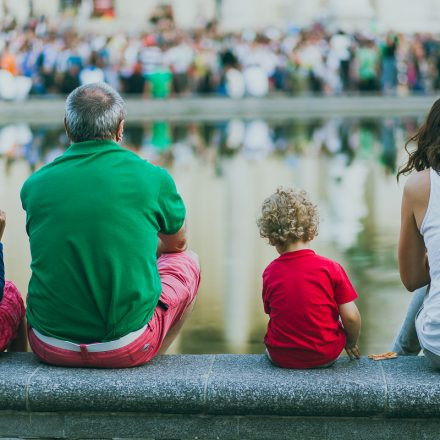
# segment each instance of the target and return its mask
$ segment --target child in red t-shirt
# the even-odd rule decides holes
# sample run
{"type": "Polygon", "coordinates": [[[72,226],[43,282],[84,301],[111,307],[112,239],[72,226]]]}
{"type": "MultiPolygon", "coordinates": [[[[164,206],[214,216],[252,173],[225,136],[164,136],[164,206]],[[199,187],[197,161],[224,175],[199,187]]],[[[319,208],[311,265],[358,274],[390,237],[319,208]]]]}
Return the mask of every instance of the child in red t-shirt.
{"type": "Polygon", "coordinates": [[[278,366],[286,368],[309,368],[330,366],[336,360],[344,348],[351,359],[360,358],[360,352],[357,344],[360,331],[360,315],[354,301],[357,295],[342,266],[336,262],[318,255],[308,247],[310,242],[317,234],[318,226],[318,214],[316,206],[309,201],[306,192],[280,188],[263,202],[261,217],[257,221],[261,237],[268,238],[270,244],[275,246],[280,256],[269,264],[263,274],[263,299],[265,311],[270,317],[264,341],[271,361],[278,366]]]}

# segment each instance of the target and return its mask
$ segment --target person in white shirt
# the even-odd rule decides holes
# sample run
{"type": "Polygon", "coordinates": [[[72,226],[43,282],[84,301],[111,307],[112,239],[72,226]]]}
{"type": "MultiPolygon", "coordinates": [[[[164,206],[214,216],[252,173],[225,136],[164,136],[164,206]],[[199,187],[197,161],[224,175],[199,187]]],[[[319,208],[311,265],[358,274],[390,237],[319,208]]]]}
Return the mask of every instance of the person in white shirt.
{"type": "Polygon", "coordinates": [[[433,105],[424,124],[408,142],[416,142],[417,148],[410,152],[407,164],[399,170],[398,175],[412,173],[405,184],[402,200],[401,225],[398,256],[401,281],[410,292],[415,291],[404,322],[392,346],[392,350],[402,355],[418,355],[421,349],[434,367],[440,370],[440,173],[440,105],[440,98],[433,105]]]}
{"type": "Polygon", "coordinates": [[[81,70],[79,77],[81,86],[82,85],[100,82],[105,82],[105,75],[103,70],[98,66],[99,58],[97,53],[93,52],[90,58],[90,62],[88,66],[81,70]]]}

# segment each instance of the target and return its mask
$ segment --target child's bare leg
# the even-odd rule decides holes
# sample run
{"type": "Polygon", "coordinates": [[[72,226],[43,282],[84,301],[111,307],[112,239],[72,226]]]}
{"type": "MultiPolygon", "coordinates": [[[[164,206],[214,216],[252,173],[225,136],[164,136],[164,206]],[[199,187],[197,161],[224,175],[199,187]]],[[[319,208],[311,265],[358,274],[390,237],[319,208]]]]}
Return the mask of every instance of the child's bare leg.
{"type": "Polygon", "coordinates": [[[8,348],[8,352],[26,352],[27,350],[28,345],[27,332],[26,319],[23,319],[20,324],[18,329],[17,336],[10,344],[8,348]]]}

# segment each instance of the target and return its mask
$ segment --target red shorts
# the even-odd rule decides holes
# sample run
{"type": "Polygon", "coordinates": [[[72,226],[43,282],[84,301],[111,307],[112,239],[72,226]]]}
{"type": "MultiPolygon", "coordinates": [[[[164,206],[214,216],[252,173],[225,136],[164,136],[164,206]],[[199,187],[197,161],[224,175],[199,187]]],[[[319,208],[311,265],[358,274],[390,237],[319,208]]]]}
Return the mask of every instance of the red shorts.
{"type": "Polygon", "coordinates": [[[128,344],[118,348],[102,351],[94,351],[99,344],[81,344],[76,346],[80,348],[76,351],[55,346],[40,339],[30,327],[28,334],[30,345],[35,354],[43,361],[54,365],[76,367],[121,368],[138,366],[148,362],[157,354],[165,337],[170,329],[179,321],[183,314],[195,299],[200,281],[200,269],[198,261],[191,253],[184,252],[173,254],[164,254],[158,260],[158,268],[162,285],[162,291],[159,304],[156,308],[151,319],[139,336],[128,344]]]}
{"type": "Polygon", "coordinates": [[[11,342],[16,338],[19,326],[25,315],[25,307],[20,293],[15,285],[11,281],[6,281],[4,289],[2,301],[0,303],[0,352],[6,349],[11,342]]]}

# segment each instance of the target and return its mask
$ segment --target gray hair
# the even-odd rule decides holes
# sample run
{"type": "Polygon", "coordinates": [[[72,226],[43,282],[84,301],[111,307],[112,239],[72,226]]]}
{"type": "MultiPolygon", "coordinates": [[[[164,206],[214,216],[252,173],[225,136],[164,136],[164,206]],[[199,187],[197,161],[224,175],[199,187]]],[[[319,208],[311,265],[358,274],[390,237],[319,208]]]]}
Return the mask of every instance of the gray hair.
{"type": "Polygon", "coordinates": [[[72,142],[80,142],[92,140],[100,140],[113,139],[116,135],[119,124],[126,116],[126,112],[124,102],[120,95],[111,87],[104,83],[91,83],[79,87],[72,91],[67,98],[66,103],[65,119],[66,129],[69,137],[72,142]]]}

